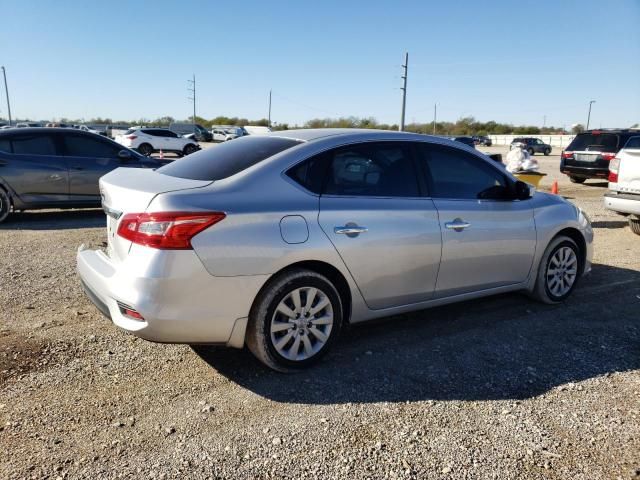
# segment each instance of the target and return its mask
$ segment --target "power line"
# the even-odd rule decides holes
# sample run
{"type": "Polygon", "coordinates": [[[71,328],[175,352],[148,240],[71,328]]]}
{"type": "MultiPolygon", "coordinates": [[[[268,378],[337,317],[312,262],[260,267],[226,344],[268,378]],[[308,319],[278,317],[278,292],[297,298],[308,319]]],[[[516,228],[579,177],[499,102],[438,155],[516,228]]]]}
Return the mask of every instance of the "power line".
{"type": "Polygon", "coordinates": [[[187,80],[188,84],[192,85],[187,90],[192,93],[192,96],[187,98],[193,101],[193,113],[192,122],[195,128],[196,120],[196,83],[195,74],[193,74],[193,79],[191,80],[187,80]]]}

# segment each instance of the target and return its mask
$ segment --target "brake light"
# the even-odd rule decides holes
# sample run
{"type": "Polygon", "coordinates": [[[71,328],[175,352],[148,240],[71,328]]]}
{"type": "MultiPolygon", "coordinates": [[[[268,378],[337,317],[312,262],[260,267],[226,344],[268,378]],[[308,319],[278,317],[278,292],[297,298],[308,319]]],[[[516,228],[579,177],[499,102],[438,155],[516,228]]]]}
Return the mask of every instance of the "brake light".
{"type": "Polygon", "coordinates": [[[156,213],[136,213],[126,214],[122,219],[118,227],[118,235],[137,244],[158,249],[192,249],[191,239],[200,232],[224,219],[226,215],[221,212],[160,212],[156,213]]]}
{"type": "Polygon", "coordinates": [[[135,135],[129,135],[125,137],[128,139],[133,140],[137,138],[137,136],[135,135]]]}
{"type": "Polygon", "coordinates": [[[606,153],[606,152],[601,154],[602,159],[610,161],[614,159],[616,155],[615,153],[606,153]]]}
{"type": "Polygon", "coordinates": [[[563,159],[573,159],[573,152],[569,151],[563,151],[561,155],[563,159]]]}
{"type": "Polygon", "coordinates": [[[618,175],[621,161],[620,158],[615,158],[609,162],[609,170],[608,181],[612,183],[617,183],[618,181],[618,175]]]}

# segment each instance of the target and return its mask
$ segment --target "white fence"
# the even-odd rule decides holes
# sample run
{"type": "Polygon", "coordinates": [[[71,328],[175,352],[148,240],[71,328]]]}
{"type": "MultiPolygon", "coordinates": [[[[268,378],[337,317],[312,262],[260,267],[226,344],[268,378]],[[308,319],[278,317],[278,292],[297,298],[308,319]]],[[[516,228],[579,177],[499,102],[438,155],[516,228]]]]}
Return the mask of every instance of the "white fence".
{"type": "Polygon", "coordinates": [[[559,147],[564,148],[572,141],[575,135],[532,135],[489,135],[493,145],[510,145],[513,139],[520,137],[529,137],[538,138],[545,143],[555,147],[559,147]]]}

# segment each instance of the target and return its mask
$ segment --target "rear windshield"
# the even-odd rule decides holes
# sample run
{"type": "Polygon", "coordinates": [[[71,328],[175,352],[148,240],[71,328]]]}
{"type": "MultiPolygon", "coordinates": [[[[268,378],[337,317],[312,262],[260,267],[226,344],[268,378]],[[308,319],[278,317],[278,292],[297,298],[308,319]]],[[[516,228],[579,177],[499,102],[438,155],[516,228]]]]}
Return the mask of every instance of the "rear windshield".
{"type": "Polygon", "coordinates": [[[272,156],[300,143],[300,141],[286,138],[259,136],[253,137],[247,136],[209,148],[197,152],[158,169],[159,173],[176,177],[197,180],[207,180],[212,181],[226,178],[242,171],[272,156]]]}
{"type": "Polygon", "coordinates": [[[595,151],[616,153],[619,149],[619,138],[617,134],[605,133],[598,134],[588,133],[578,134],[570,144],[566,150],[571,151],[595,151]]]}

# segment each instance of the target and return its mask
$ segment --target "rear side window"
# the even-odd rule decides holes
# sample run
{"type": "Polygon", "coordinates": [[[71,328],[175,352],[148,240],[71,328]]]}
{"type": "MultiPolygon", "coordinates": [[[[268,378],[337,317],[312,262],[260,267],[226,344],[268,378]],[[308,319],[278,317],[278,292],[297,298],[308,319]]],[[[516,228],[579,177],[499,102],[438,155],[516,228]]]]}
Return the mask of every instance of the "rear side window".
{"type": "Polygon", "coordinates": [[[331,195],[356,196],[394,197],[416,197],[420,196],[416,172],[408,145],[397,142],[389,142],[379,143],[375,142],[344,147],[328,152],[331,156],[324,193],[331,195]]]}
{"type": "Polygon", "coordinates": [[[595,151],[615,153],[619,150],[619,137],[617,134],[605,133],[598,134],[588,133],[578,134],[570,144],[566,150],[571,151],[595,151]]]}
{"type": "Polygon", "coordinates": [[[56,149],[52,137],[49,135],[20,135],[12,138],[13,152],[15,154],[46,155],[56,155],[56,149]]]}
{"type": "Polygon", "coordinates": [[[248,136],[229,142],[223,143],[215,147],[202,150],[158,169],[159,173],[176,177],[198,180],[207,180],[211,181],[223,179],[236,174],[268,158],[301,143],[297,140],[287,138],[260,136],[252,137],[248,136]]]}

